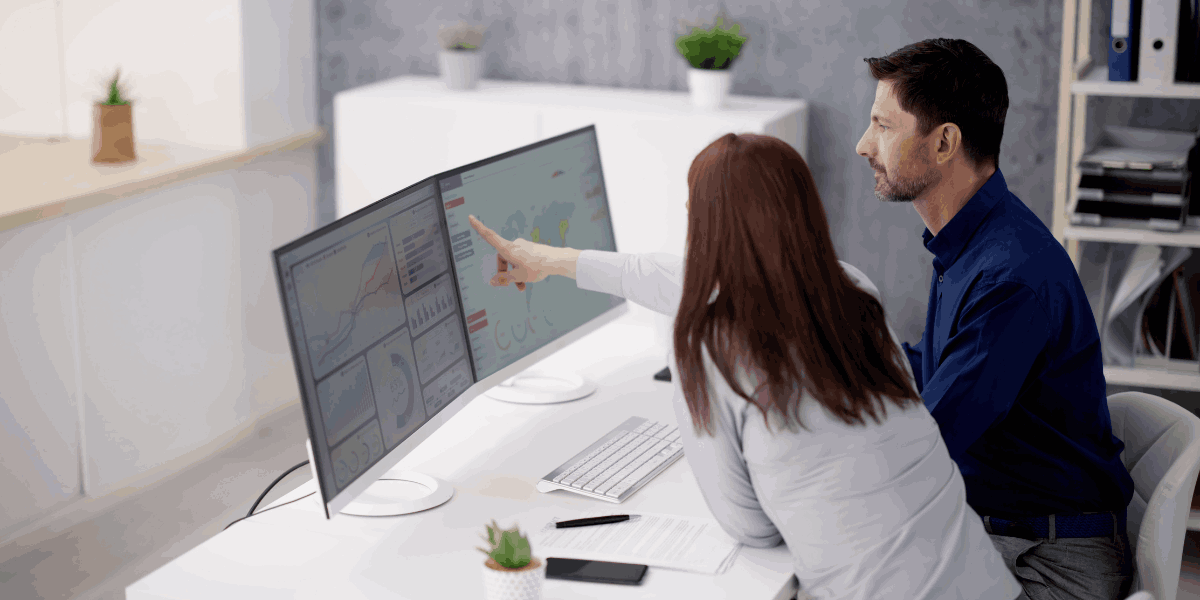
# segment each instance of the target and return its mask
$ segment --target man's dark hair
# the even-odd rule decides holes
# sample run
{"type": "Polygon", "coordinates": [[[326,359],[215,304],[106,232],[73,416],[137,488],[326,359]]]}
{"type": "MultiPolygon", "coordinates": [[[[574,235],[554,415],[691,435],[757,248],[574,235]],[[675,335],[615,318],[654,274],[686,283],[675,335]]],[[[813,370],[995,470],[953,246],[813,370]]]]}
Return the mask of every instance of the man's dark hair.
{"type": "Polygon", "coordinates": [[[1006,80],[1001,69],[974,45],[964,40],[937,38],[910,44],[884,57],[864,59],[874,79],[892,82],[894,92],[902,109],[916,117],[919,135],[926,136],[936,127],[945,123],[954,123],[960,127],[964,151],[977,168],[990,164],[998,165],[998,155],[1009,101],[1006,80]]]}

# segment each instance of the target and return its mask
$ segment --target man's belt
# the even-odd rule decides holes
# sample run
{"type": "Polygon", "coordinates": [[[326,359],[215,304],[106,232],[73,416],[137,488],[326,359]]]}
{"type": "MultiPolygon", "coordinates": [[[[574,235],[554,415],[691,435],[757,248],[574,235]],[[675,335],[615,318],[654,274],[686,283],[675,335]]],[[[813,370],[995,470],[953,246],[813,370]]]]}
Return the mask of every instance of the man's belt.
{"type": "Polygon", "coordinates": [[[1114,531],[1125,531],[1127,522],[1127,512],[1123,510],[1119,512],[1110,512],[1075,514],[1059,514],[1046,516],[1006,519],[995,517],[983,517],[990,524],[991,534],[1029,539],[1063,538],[1113,537],[1114,531]]]}

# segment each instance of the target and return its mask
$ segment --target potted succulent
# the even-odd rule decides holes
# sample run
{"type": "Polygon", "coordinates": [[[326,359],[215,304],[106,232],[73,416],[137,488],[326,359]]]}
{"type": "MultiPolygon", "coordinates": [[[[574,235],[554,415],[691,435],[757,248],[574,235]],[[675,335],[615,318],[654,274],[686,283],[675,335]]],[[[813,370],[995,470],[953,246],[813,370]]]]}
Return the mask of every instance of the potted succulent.
{"type": "Polygon", "coordinates": [[[515,526],[511,529],[502,530],[493,519],[491,526],[487,526],[487,548],[478,548],[489,557],[484,563],[483,573],[487,600],[540,600],[545,574],[544,563],[540,559],[533,557],[528,539],[515,526]]]}
{"type": "Polygon", "coordinates": [[[719,17],[711,29],[693,26],[691,32],[677,38],[676,45],[677,49],[690,66],[688,73],[688,85],[692,95],[693,104],[700,108],[711,109],[719,108],[725,101],[731,85],[731,66],[740,53],[741,48],[748,38],[739,34],[740,25],[734,24],[727,28],[722,28],[725,19],[719,17]]]}
{"type": "Polygon", "coordinates": [[[136,160],[132,123],[132,106],[125,94],[118,69],[108,84],[105,98],[94,103],[94,120],[92,161],[99,163],[122,163],[136,160]]]}
{"type": "Polygon", "coordinates": [[[448,89],[466,90],[475,88],[482,71],[482,54],[480,47],[483,41],[485,27],[469,25],[461,20],[457,25],[440,28],[438,35],[440,45],[439,60],[440,72],[448,89]]]}

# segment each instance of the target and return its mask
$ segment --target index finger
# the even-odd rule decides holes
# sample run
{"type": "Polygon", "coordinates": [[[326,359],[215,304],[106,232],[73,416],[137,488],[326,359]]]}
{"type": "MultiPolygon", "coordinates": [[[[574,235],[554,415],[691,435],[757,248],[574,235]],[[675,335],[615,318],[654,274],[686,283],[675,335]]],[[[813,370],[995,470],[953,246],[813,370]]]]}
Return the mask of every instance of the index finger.
{"type": "Polygon", "coordinates": [[[485,241],[497,249],[502,251],[507,250],[510,243],[477,219],[473,215],[469,215],[468,218],[471,225],[485,241]]]}

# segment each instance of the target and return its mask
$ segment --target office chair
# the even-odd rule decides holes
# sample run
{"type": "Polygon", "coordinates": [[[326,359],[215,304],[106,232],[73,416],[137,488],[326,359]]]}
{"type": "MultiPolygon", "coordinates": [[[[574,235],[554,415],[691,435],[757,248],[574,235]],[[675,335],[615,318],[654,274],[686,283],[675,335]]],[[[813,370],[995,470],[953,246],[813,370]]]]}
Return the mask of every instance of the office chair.
{"type": "MultiPolygon", "coordinates": [[[[1113,394],[1108,400],[1114,434],[1125,443],[1122,459],[1134,480],[1135,490],[1128,508],[1128,533],[1134,557],[1135,579],[1132,589],[1151,593],[1158,600],[1176,600],[1181,567],[1183,546],[1193,493],[1200,468],[1200,418],[1172,402],[1146,393],[1133,391],[1113,394]]],[[[1138,593],[1129,600],[1145,598],[1138,593]]]]}

